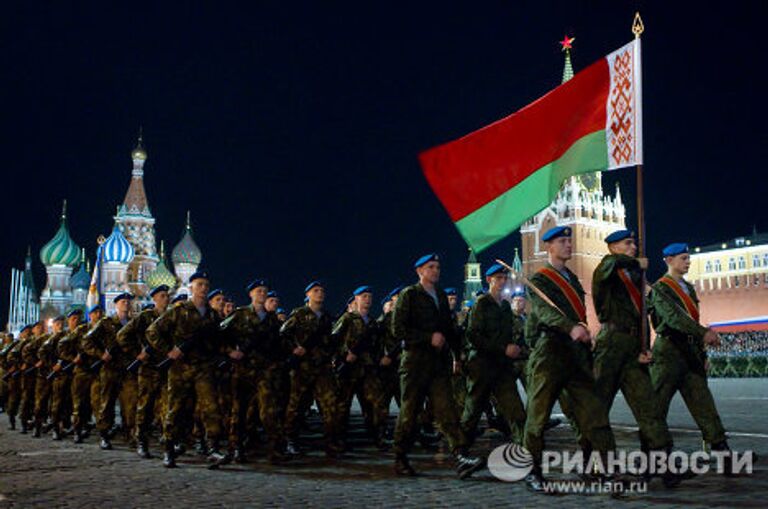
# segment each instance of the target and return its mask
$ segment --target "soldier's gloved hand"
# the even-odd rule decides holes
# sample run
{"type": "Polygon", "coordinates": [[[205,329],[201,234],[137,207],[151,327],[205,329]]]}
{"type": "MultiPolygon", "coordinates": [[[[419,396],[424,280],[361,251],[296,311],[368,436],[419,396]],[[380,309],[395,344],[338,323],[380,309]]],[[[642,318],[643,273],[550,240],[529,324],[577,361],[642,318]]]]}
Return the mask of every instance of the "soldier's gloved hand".
{"type": "Polygon", "coordinates": [[[306,350],[301,346],[297,346],[297,347],[293,349],[293,355],[300,357],[304,356],[306,354],[306,350]]]}
{"type": "Polygon", "coordinates": [[[236,361],[240,361],[244,356],[243,352],[239,350],[233,350],[235,351],[230,352],[228,356],[232,359],[236,361]]]}
{"type": "Polygon", "coordinates": [[[434,332],[431,339],[431,345],[439,350],[440,349],[445,345],[445,336],[440,332],[434,332]]]}
{"type": "Polygon", "coordinates": [[[708,329],[703,338],[704,343],[709,346],[720,346],[720,338],[718,333],[711,329],[708,329]]]}
{"type": "Polygon", "coordinates": [[[136,359],[142,362],[146,361],[149,357],[149,356],[146,352],[146,350],[142,349],[138,356],[137,355],[136,359]]]}
{"type": "Polygon", "coordinates": [[[173,349],[168,352],[167,357],[173,360],[177,360],[181,358],[184,354],[178,346],[174,346],[173,349]]]}
{"type": "Polygon", "coordinates": [[[37,361],[35,365],[36,368],[41,368],[43,366],[43,362],[41,361],[37,361]]]}
{"type": "Polygon", "coordinates": [[[637,259],[641,269],[643,270],[647,270],[649,265],[648,259],[644,257],[639,257],[637,259]]]}
{"type": "Polygon", "coordinates": [[[508,344],[506,347],[505,351],[505,355],[508,357],[513,359],[519,357],[520,353],[521,353],[521,349],[518,345],[514,344],[508,344]]]}
{"type": "Polygon", "coordinates": [[[649,364],[653,359],[652,353],[649,349],[645,351],[641,352],[638,357],[638,362],[641,364],[649,364]]]}
{"type": "Polygon", "coordinates": [[[82,362],[82,360],[80,354],[77,354],[73,361],[76,365],[80,365],[82,362]]]}
{"type": "Polygon", "coordinates": [[[384,367],[390,366],[392,362],[392,360],[390,357],[386,356],[383,356],[380,361],[380,365],[384,367]]]}
{"type": "Polygon", "coordinates": [[[580,324],[576,324],[572,329],[570,333],[571,340],[587,343],[591,341],[590,333],[587,328],[580,324]]]}
{"type": "Polygon", "coordinates": [[[109,354],[110,353],[106,351],[102,354],[101,359],[105,362],[109,362],[112,358],[113,357],[109,354]]]}
{"type": "Polygon", "coordinates": [[[356,362],[357,358],[357,355],[356,355],[350,351],[351,352],[348,352],[345,359],[347,363],[352,363],[356,362]]]}
{"type": "Polygon", "coordinates": [[[56,363],[52,368],[52,371],[57,372],[61,370],[62,368],[61,364],[60,363],[56,363]]]}

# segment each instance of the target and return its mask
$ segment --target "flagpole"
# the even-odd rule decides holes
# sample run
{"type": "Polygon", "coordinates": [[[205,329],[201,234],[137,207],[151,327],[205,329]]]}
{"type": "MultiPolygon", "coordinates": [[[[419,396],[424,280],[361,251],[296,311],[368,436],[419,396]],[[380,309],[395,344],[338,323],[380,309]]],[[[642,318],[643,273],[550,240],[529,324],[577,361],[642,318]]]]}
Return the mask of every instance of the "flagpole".
{"type": "MultiPolygon", "coordinates": [[[[635,96],[636,120],[636,138],[638,149],[637,153],[642,154],[642,78],[641,52],[640,44],[644,26],[639,12],[636,12],[633,22],[632,31],[636,39],[635,52],[634,81],[636,85],[635,96]]],[[[637,211],[638,251],[638,257],[646,257],[644,203],[644,188],[642,155],[636,167],[637,211]]],[[[646,272],[644,268],[641,272],[640,284],[641,302],[640,330],[641,338],[641,352],[649,350],[649,341],[646,297],[646,272]]]]}

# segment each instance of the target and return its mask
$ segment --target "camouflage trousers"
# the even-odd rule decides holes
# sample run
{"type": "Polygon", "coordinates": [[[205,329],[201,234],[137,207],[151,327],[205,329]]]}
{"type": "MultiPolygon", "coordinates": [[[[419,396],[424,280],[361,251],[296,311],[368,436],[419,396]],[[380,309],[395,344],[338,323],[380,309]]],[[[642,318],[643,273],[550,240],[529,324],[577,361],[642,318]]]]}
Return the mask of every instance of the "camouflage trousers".
{"type": "Polygon", "coordinates": [[[379,367],[379,376],[381,381],[383,393],[384,405],[388,409],[393,398],[394,399],[399,409],[400,405],[400,379],[397,367],[393,365],[393,366],[385,368],[379,367]]]}
{"type": "Polygon", "coordinates": [[[45,376],[40,375],[42,368],[37,370],[37,374],[35,388],[34,419],[36,424],[41,424],[45,422],[49,414],[49,410],[51,391],[51,381],[47,380],[45,376]]]}
{"type": "Polygon", "coordinates": [[[115,421],[115,409],[117,401],[121,391],[122,384],[123,372],[118,365],[112,365],[104,364],[99,371],[98,375],[100,386],[100,403],[97,413],[97,428],[100,433],[104,434],[110,431],[114,425],[115,421]]]}
{"type": "Polygon", "coordinates": [[[540,465],[544,446],[544,429],[549,419],[555,402],[562,393],[566,394],[573,404],[572,408],[582,439],[582,448],[603,453],[615,449],[615,440],[608,419],[608,412],[597,394],[588,351],[582,345],[557,337],[543,336],[537,340],[534,350],[528,362],[528,404],[523,446],[533,455],[534,463],[540,465]]]}
{"type": "Polygon", "coordinates": [[[144,363],[138,370],[137,387],[138,393],[137,398],[135,422],[135,437],[140,442],[145,442],[151,426],[155,420],[156,412],[156,408],[163,408],[167,390],[166,377],[165,372],[157,369],[144,363]]]}
{"type": "Polygon", "coordinates": [[[15,417],[18,413],[20,407],[21,395],[21,378],[13,378],[9,377],[7,381],[7,398],[5,410],[9,417],[15,417]]]}
{"type": "Polygon", "coordinates": [[[50,410],[51,420],[55,425],[66,424],[70,421],[71,409],[71,388],[72,376],[69,374],[63,374],[59,373],[53,380],[51,386],[51,401],[50,410]]]}
{"type": "Polygon", "coordinates": [[[601,332],[597,337],[594,359],[595,389],[609,413],[617,392],[621,391],[638,425],[643,448],[659,450],[672,445],[672,438],[668,429],[665,416],[662,416],[652,384],[648,365],[641,365],[638,360],[640,342],[638,338],[621,332],[601,332]]]}
{"type": "Polygon", "coordinates": [[[278,390],[282,375],[283,367],[276,364],[269,366],[264,366],[257,369],[250,366],[240,365],[236,367],[231,379],[232,394],[231,398],[232,406],[229,422],[229,438],[231,446],[242,446],[246,436],[255,436],[255,418],[257,414],[267,435],[270,453],[283,442],[283,415],[280,411],[279,396],[278,390]]]}
{"type": "Polygon", "coordinates": [[[96,413],[100,405],[100,384],[98,376],[78,367],[74,371],[71,387],[72,405],[72,421],[74,429],[78,431],[82,431],[85,424],[89,422],[92,414],[96,413]]]}
{"type": "Polygon", "coordinates": [[[308,394],[317,402],[323,419],[326,441],[335,442],[339,439],[339,419],[337,414],[338,404],[338,383],[330,365],[314,366],[302,365],[291,372],[291,378],[290,395],[286,412],[285,423],[285,435],[292,440],[297,440],[304,409],[302,403],[308,394]]]}
{"type": "Polygon", "coordinates": [[[222,417],[222,425],[224,430],[228,430],[231,428],[230,421],[233,405],[233,387],[232,382],[233,374],[231,369],[225,368],[216,372],[214,377],[220,410],[222,417]]]}
{"type": "Polygon", "coordinates": [[[178,360],[170,365],[167,376],[167,411],[165,417],[163,434],[167,442],[177,443],[183,440],[188,429],[185,425],[185,419],[189,421],[189,401],[196,401],[199,409],[206,436],[209,441],[218,441],[222,436],[221,416],[216,392],[212,366],[208,363],[190,363],[178,360]]]}
{"type": "Polygon", "coordinates": [[[461,372],[457,374],[452,374],[451,379],[452,387],[458,413],[463,414],[468,393],[468,379],[465,372],[461,372]]]}
{"type": "Polygon", "coordinates": [[[20,417],[23,424],[31,420],[34,413],[34,409],[36,385],[37,376],[35,372],[30,374],[21,374],[21,392],[20,417]]]}
{"type": "Polygon", "coordinates": [[[338,412],[341,436],[346,436],[352,401],[355,396],[364,410],[367,424],[376,437],[382,436],[386,428],[389,407],[384,404],[385,394],[375,366],[355,366],[348,377],[339,380],[338,412]]]}
{"type": "Polygon", "coordinates": [[[518,445],[522,443],[522,431],[525,425],[526,415],[517,387],[517,381],[523,377],[524,373],[515,368],[513,363],[504,359],[493,358],[485,355],[479,355],[469,361],[467,365],[468,393],[462,419],[462,428],[469,442],[473,442],[481,415],[488,407],[491,397],[495,398],[496,408],[513,432],[513,439],[518,445]]]}
{"type": "Polygon", "coordinates": [[[690,362],[669,338],[657,336],[653,349],[654,362],[651,364],[650,371],[651,378],[662,417],[666,420],[672,398],[679,391],[691,415],[702,433],[704,440],[710,444],[717,444],[726,440],[726,432],[718,412],[711,392],[708,386],[706,373],[701,366],[691,366],[690,362]]]}
{"type": "Polygon", "coordinates": [[[451,362],[446,352],[437,352],[431,345],[409,349],[402,353],[400,368],[401,390],[401,405],[394,437],[394,449],[396,454],[407,454],[413,445],[419,422],[419,415],[427,398],[431,403],[435,418],[440,429],[448,440],[451,451],[455,452],[467,444],[460,426],[451,381],[451,362]]]}

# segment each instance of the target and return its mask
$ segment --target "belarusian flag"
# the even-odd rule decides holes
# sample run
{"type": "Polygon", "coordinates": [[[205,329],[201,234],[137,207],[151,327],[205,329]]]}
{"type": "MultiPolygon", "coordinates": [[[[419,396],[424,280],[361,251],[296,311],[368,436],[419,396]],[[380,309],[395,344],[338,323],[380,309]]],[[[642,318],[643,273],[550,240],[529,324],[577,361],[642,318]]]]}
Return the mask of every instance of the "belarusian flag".
{"type": "Polygon", "coordinates": [[[640,38],[628,44],[585,69],[557,88],[514,114],[459,139],[423,152],[418,156],[426,178],[466,241],[476,252],[486,248],[514,231],[524,222],[543,209],[553,200],[565,179],[578,174],[614,169],[642,163],[640,38]]]}

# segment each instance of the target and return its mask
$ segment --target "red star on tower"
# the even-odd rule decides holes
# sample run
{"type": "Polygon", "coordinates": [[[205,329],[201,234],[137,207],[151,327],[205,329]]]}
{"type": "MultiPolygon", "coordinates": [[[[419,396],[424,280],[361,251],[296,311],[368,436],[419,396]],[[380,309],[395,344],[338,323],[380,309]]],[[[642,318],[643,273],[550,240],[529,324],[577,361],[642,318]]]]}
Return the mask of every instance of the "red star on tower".
{"type": "Polygon", "coordinates": [[[572,49],[572,44],[575,40],[575,37],[569,37],[566,35],[563,40],[564,41],[560,41],[561,46],[563,51],[567,50],[572,49]]]}

